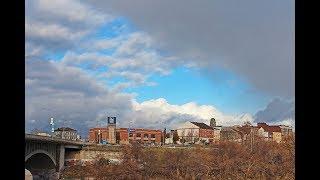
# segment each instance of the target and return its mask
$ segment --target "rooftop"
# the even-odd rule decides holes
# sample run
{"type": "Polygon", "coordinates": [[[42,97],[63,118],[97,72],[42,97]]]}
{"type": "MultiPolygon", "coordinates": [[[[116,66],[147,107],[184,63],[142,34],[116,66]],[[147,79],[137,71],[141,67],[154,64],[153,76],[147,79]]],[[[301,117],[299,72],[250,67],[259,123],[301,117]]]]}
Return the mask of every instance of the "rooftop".
{"type": "Polygon", "coordinates": [[[202,129],[213,129],[213,127],[206,125],[208,124],[196,122],[190,122],[193,124],[197,126],[202,129]]]}
{"type": "Polygon", "coordinates": [[[274,125],[270,126],[265,123],[257,123],[257,127],[260,128],[262,127],[265,131],[270,132],[281,132],[281,130],[280,126],[276,125],[278,126],[274,125]]]}
{"type": "Polygon", "coordinates": [[[62,127],[55,129],[55,131],[75,131],[77,130],[67,127],[62,127]]]}

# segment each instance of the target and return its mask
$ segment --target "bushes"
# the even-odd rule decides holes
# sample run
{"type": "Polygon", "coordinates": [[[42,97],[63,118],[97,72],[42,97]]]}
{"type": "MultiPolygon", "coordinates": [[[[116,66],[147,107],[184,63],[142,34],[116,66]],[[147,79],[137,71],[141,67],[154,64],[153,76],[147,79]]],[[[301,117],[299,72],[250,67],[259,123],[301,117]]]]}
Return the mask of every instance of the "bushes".
{"type": "Polygon", "coordinates": [[[254,147],[251,153],[251,148],[236,143],[222,142],[215,148],[204,148],[200,147],[180,149],[158,148],[143,148],[138,145],[134,145],[123,148],[123,162],[118,165],[103,164],[104,160],[98,160],[96,164],[102,163],[99,168],[92,168],[87,170],[91,171],[94,170],[97,178],[104,179],[294,179],[294,141],[289,140],[284,143],[279,144],[271,142],[265,142],[263,141],[255,142],[254,147]]]}

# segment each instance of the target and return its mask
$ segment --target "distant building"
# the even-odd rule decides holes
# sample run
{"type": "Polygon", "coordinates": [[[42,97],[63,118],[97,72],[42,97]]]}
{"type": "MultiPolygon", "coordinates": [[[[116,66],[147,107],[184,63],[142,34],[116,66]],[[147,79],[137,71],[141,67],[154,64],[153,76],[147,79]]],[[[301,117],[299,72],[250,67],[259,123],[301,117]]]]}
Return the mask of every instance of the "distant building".
{"type": "Polygon", "coordinates": [[[242,134],[236,127],[222,127],[220,133],[220,141],[229,141],[240,142],[238,143],[242,142],[243,135],[242,134]]]}
{"type": "Polygon", "coordinates": [[[177,133],[181,142],[182,141],[189,143],[192,143],[205,142],[209,143],[214,141],[214,128],[204,123],[194,122],[190,122],[188,121],[183,124],[178,128],[177,129],[177,133]]]}
{"type": "Polygon", "coordinates": [[[293,134],[293,130],[291,126],[281,125],[278,126],[281,128],[282,138],[293,136],[294,132],[293,134]]]}
{"type": "MultiPolygon", "coordinates": [[[[115,129],[116,135],[116,143],[121,144],[126,144],[135,142],[143,144],[161,144],[161,140],[164,133],[160,130],[147,129],[135,128],[137,129],[122,128],[117,128],[115,129]]],[[[107,127],[99,127],[95,128],[91,128],[89,131],[89,142],[98,143],[110,143],[109,128],[107,127]]]]}
{"type": "Polygon", "coordinates": [[[77,133],[77,130],[67,127],[62,127],[60,128],[56,128],[58,129],[54,130],[53,136],[56,137],[63,139],[72,140],[78,140],[79,137],[77,133]]]}
{"type": "Polygon", "coordinates": [[[115,144],[116,142],[116,117],[108,117],[108,123],[107,127],[108,131],[108,140],[110,144],[115,144]]]}
{"type": "Polygon", "coordinates": [[[258,128],[254,126],[247,124],[246,124],[242,126],[238,125],[227,127],[222,127],[221,132],[221,136],[220,140],[223,141],[232,141],[244,144],[246,143],[250,143],[250,141],[256,137],[258,133],[258,128]]]}
{"type": "Polygon", "coordinates": [[[281,126],[272,126],[268,125],[265,123],[257,123],[258,131],[258,135],[262,137],[266,140],[272,141],[276,141],[277,143],[281,142],[282,138],[282,131],[280,127],[281,126]]]}
{"type": "Polygon", "coordinates": [[[47,133],[43,132],[39,132],[34,135],[45,136],[50,137],[51,135],[47,133]]]}
{"type": "Polygon", "coordinates": [[[172,130],[168,133],[166,133],[165,138],[165,144],[171,144],[175,143],[174,140],[174,134],[177,132],[174,130],[172,130]]]}
{"type": "Polygon", "coordinates": [[[216,122],[215,118],[211,118],[210,121],[210,126],[212,127],[216,127],[216,122]]]}
{"type": "Polygon", "coordinates": [[[46,136],[50,137],[51,135],[45,132],[38,129],[35,129],[31,131],[31,135],[32,134],[40,136],[46,136]]]}

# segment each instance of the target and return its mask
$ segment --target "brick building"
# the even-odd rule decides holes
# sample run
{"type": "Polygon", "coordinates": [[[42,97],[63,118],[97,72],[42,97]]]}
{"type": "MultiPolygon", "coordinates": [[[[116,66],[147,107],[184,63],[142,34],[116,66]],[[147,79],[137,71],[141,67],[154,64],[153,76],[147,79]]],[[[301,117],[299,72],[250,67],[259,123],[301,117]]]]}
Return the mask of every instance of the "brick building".
{"type": "MultiPolygon", "coordinates": [[[[116,131],[116,143],[119,144],[126,144],[134,142],[137,142],[143,144],[152,144],[152,143],[156,144],[160,144],[162,140],[163,133],[161,130],[145,129],[140,128],[134,129],[130,129],[130,134],[128,128],[117,128],[116,131]]],[[[103,127],[99,128],[91,128],[89,131],[89,142],[97,143],[101,143],[105,142],[108,143],[110,142],[109,137],[109,131],[107,127],[103,127]]]]}

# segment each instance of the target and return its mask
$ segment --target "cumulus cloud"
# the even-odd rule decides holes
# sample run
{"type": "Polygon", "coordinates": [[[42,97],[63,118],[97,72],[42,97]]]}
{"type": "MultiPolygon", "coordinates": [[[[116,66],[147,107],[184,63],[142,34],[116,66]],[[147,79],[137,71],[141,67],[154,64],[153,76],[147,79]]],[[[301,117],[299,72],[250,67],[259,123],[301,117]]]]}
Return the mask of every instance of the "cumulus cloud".
{"type": "MultiPolygon", "coordinates": [[[[167,75],[171,73],[171,69],[178,66],[181,59],[173,56],[163,56],[153,48],[153,42],[148,35],[141,33],[133,33],[126,36],[125,35],[108,39],[98,40],[89,42],[93,42],[93,46],[82,53],[76,53],[69,50],[61,60],[65,65],[74,66],[78,66],[86,64],[85,68],[92,70],[95,70],[99,68],[105,68],[109,70],[102,72],[97,75],[102,78],[122,77],[126,78],[129,82],[119,84],[118,87],[125,87],[143,85],[155,85],[155,83],[147,81],[150,75],[154,74],[167,75]],[[114,53],[108,54],[98,52],[104,44],[106,49],[110,48],[114,48],[114,53]]],[[[89,43],[84,43],[85,48],[89,43]]]]}
{"type": "Polygon", "coordinates": [[[257,112],[254,117],[255,118],[255,122],[266,122],[268,123],[279,124],[294,125],[295,115],[295,102],[293,101],[289,101],[278,98],[274,98],[266,107],[266,108],[257,112]]]}
{"type": "Polygon", "coordinates": [[[209,105],[199,105],[193,102],[191,102],[181,105],[177,105],[169,104],[163,97],[158,99],[154,99],[140,103],[133,101],[133,110],[134,118],[133,122],[139,125],[145,124],[145,126],[150,127],[165,127],[174,129],[178,127],[182,123],[189,121],[194,121],[203,122],[209,124],[210,119],[213,117],[216,119],[218,125],[223,125],[225,126],[239,124],[243,124],[244,121],[248,121],[252,122],[253,120],[250,114],[235,115],[231,115],[225,114],[220,111],[213,106],[209,105]]]}

